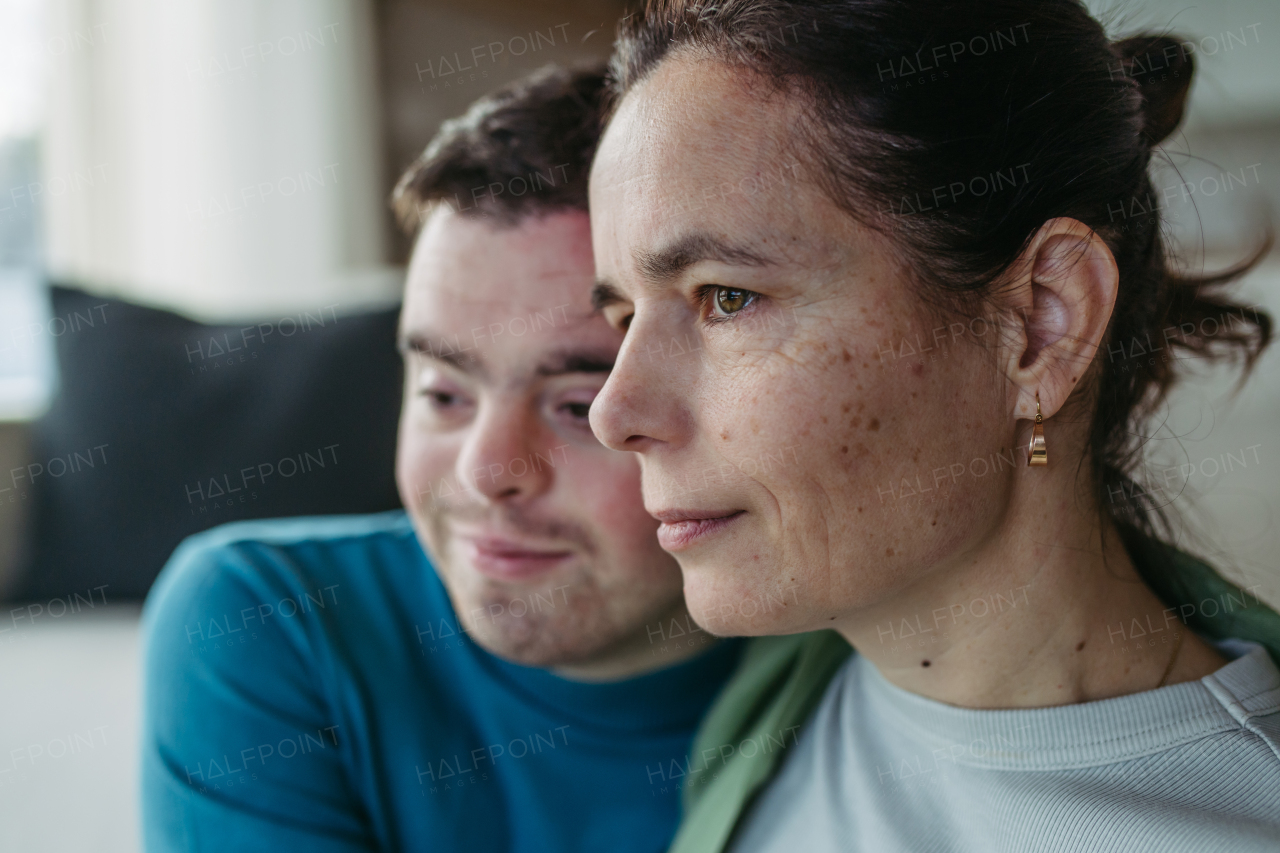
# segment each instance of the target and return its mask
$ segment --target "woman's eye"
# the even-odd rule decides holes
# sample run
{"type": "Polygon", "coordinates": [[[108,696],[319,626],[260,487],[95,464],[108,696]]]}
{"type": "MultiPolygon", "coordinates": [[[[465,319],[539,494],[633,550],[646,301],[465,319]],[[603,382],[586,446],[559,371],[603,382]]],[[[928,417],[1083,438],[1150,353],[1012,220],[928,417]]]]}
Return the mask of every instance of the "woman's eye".
{"type": "Polygon", "coordinates": [[[742,289],[717,286],[713,294],[713,303],[715,316],[728,316],[740,312],[751,304],[755,299],[757,294],[751,291],[742,289]]]}
{"type": "Polygon", "coordinates": [[[578,419],[587,420],[589,415],[590,403],[566,403],[561,406],[561,410],[566,412],[572,417],[578,419]]]}

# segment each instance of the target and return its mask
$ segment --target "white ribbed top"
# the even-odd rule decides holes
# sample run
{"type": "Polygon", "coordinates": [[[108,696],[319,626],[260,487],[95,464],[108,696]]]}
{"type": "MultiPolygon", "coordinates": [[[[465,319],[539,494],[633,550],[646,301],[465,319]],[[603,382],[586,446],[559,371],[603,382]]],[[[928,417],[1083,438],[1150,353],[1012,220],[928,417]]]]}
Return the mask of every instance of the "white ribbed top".
{"type": "Polygon", "coordinates": [[[855,654],[840,671],[780,772],[745,819],[731,848],[736,853],[820,851],[953,851],[1038,853],[1042,851],[1154,851],[1169,852],[1280,851],[1280,672],[1260,645],[1231,639],[1216,645],[1232,661],[1204,679],[1106,700],[1048,708],[991,711],[958,708],[909,693],[887,682],[870,662],[855,654]]]}

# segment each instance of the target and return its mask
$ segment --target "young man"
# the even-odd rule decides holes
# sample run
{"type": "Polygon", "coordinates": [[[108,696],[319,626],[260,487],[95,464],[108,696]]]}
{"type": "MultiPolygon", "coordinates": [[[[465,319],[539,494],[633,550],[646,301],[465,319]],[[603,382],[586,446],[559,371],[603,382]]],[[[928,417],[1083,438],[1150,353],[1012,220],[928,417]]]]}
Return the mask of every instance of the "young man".
{"type": "Polygon", "coordinates": [[[654,521],[643,509],[636,459],[604,449],[592,435],[586,415],[622,339],[589,306],[593,269],[586,204],[587,173],[597,137],[602,75],[545,68],[448,123],[397,187],[397,210],[419,234],[409,271],[400,331],[407,370],[396,475],[407,513],[237,523],[191,538],[177,550],[147,602],[143,794],[144,831],[147,850],[451,850],[660,851],[675,832],[679,784],[661,784],[685,759],[696,724],[739,658],[737,642],[714,643],[687,620],[678,565],[657,546],[654,521]]]}

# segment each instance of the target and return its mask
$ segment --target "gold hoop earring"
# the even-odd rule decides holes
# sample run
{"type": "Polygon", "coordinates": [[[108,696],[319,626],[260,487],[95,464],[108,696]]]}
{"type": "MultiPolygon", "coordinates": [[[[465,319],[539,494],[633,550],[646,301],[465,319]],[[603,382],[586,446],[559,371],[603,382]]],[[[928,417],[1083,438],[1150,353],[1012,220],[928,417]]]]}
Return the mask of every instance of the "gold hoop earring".
{"type": "Polygon", "coordinates": [[[1038,390],[1036,395],[1037,409],[1031,438],[1027,450],[1028,466],[1042,466],[1047,465],[1047,452],[1043,426],[1043,419],[1040,407],[1038,390]]]}

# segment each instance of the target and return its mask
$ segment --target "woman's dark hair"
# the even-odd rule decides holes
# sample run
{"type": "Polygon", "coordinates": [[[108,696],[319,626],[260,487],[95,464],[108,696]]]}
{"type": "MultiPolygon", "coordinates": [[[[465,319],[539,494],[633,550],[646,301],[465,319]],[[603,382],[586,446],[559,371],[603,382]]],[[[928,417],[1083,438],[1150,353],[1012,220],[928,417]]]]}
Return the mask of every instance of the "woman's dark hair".
{"type": "Polygon", "coordinates": [[[1091,227],[1109,246],[1119,267],[1119,291],[1108,331],[1087,384],[1072,401],[1092,416],[1088,450],[1098,502],[1122,528],[1152,533],[1167,518],[1133,478],[1144,440],[1140,427],[1164,399],[1176,378],[1174,365],[1185,356],[1243,361],[1246,373],[1271,338],[1271,319],[1259,310],[1235,304],[1219,291],[1266,254],[1270,240],[1249,260],[1218,275],[1194,276],[1172,270],[1161,233],[1160,200],[1147,173],[1153,148],[1179,124],[1192,74],[1192,55],[1172,36],[1140,36],[1113,43],[1079,0],[798,0],[650,0],[641,12],[622,21],[610,72],[613,104],[675,50],[690,50],[745,69],[804,100],[800,133],[812,177],[839,206],[858,221],[887,235],[909,265],[928,303],[952,312],[976,309],[1046,220],[1069,216],[1091,227]]]}
{"type": "Polygon", "coordinates": [[[464,115],[444,122],[424,151],[400,178],[392,196],[393,207],[403,228],[412,235],[420,226],[426,213],[436,204],[449,203],[466,216],[487,216],[502,224],[513,224],[526,216],[564,209],[587,210],[587,178],[600,133],[600,112],[605,91],[605,70],[602,65],[571,68],[548,65],[475,101],[464,115]]]}

